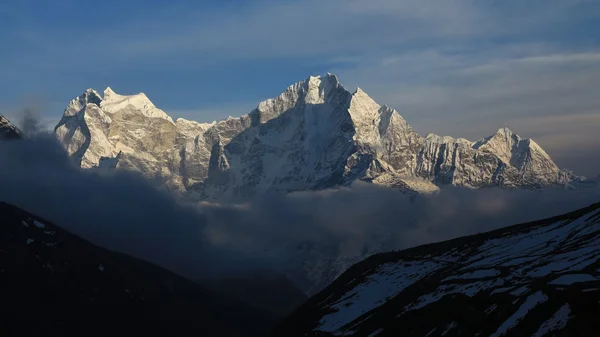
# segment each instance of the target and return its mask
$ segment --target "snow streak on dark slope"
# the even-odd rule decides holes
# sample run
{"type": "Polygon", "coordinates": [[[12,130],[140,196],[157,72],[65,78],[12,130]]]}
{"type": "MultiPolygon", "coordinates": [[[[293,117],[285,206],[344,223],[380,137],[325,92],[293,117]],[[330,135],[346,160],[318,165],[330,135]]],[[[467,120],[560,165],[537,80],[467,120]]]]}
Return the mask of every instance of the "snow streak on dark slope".
{"type": "Polygon", "coordinates": [[[566,336],[597,336],[600,327],[600,203],[565,215],[435,244],[426,245],[402,251],[375,255],[353,266],[322,292],[315,296],[283,322],[274,335],[283,337],[304,336],[566,336]]]}
{"type": "Polygon", "coordinates": [[[13,124],[7,119],[4,116],[0,115],[0,140],[21,139],[22,137],[22,132],[13,124]]]}
{"type": "Polygon", "coordinates": [[[0,202],[0,328],[0,336],[252,336],[264,336],[276,320],[273,316],[241,303],[210,292],[194,283],[152,264],[98,247],[52,224],[13,206],[0,202]]]}

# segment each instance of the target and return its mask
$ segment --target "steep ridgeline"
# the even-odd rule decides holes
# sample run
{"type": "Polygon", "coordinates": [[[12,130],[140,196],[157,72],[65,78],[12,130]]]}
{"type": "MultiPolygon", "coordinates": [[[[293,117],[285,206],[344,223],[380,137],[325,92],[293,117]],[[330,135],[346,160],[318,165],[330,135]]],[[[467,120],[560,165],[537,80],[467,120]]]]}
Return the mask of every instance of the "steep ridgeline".
{"type": "Polygon", "coordinates": [[[423,138],[411,128],[396,110],[378,104],[359,88],[353,93],[344,89],[333,74],[322,77],[310,77],[289,87],[278,97],[262,102],[250,113],[237,118],[206,124],[180,119],[174,121],[163,111],[155,107],[143,93],[130,96],[118,95],[108,87],[102,96],[91,88],[69,103],[60,122],[55,129],[56,136],[68,152],[79,161],[82,167],[128,168],[140,171],[147,176],[160,178],[172,188],[191,193],[202,199],[245,198],[266,193],[322,189],[361,180],[417,192],[431,192],[446,184],[473,187],[493,186],[534,188],[556,184],[565,186],[576,177],[557,167],[546,153],[534,141],[521,138],[506,128],[500,130],[494,135],[476,142],[432,135],[423,138]]]}
{"type": "Polygon", "coordinates": [[[162,268],[126,255],[106,250],[65,231],[51,223],[13,206],[0,202],[0,295],[2,302],[0,313],[0,336],[204,336],[265,336],[278,320],[275,316],[207,290],[162,268]]]}
{"type": "Polygon", "coordinates": [[[21,131],[13,124],[6,118],[4,116],[0,115],[0,140],[6,140],[19,139],[23,138],[23,135],[21,131]]]}
{"type": "Polygon", "coordinates": [[[274,337],[315,336],[493,336],[597,336],[600,329],[600,322],[597,318],[600,313],[600,203],[559,217],[509,227],[490,232],[396,252],[375,255],[351,267],[329,286],[298,309],[281,324],[274,337]]]}

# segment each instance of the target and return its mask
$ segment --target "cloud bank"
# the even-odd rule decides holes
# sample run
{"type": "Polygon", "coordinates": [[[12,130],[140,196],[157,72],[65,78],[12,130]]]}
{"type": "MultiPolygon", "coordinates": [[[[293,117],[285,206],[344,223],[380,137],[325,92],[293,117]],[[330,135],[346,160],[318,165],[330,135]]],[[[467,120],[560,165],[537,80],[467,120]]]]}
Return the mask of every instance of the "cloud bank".
{"type": "Polygon", "coordinates": [[[243,205],[189,204],[166,192],[157,190],[151,183],[136,174],[126,172],[104,173],[91,170],[83,171],[74,166],[51,135],[39,134],[27,140],[0,143],[0,199],[24,208],[100,245],[152,261],[191,278],[199,278],[266,268],[283,272],[302,267],[304,256],[297,256],[300,246],[335,257],[359,257],[370,251],[406,248],[559,214],[600,201],[600,190],[597,186],[580,191],[553,189],[542,191],[528,191],[445,189],[438,195],[411,197],[398,191],[358,182],[351,187],[312,192],[299,192],[288,195],[252,200],[243,205]]]}
{"type": "Polygon", "coordinates": [[[577,191],[570,191],[560,188],[549,189],[544,191],[504,190],[495,188],[475,190],[459,188],[446,188],[438,195],[424,195],[413,197],[391,189],[358,182],[351,187],[314,192],[298,192],[282,197],[257,200],[242,207],[226,206],[203,206],[202,211],[207,217],[206,234],[211,241],[237,248],[241,252],[258,248],[276,247],[282,243],[299,245],[306,242],[330,247],[334,245],[342,255],[359,255],[373,246],[383,243],[386,249],[396,250],[481,232],[519,223],[536,220],[568,212],[595,202],[600,202],[600,189],[596,186],[577,191]]]}
{"type": "Polygon", "coordinates": [[[52,221],[60,226],[97,244],[159,263],[181,273],[189,274],[197,265],[209,270],[216,267],[211,264],[211,254],[202,235],[202,229],[205,224],[205,218],[195,210],[183,207],[167,194],[156,190],[149,182],[134,174],[123,172],[107,175],[83,171],[74,166],[52,135],[39,134],[31,139],[0,143],[0,200],[11,203],[52,221]]]}

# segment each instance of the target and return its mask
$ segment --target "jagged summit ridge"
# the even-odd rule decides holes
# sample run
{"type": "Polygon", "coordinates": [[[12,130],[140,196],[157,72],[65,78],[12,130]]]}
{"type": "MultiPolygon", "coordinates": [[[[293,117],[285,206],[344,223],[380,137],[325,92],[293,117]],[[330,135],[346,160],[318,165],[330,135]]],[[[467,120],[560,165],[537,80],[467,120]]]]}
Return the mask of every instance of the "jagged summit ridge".
{"type": "Polygon", "coordinates": [[[130,109],[134,109],[141,113],[145,116],[153,118],[162,118],[167,120],[173,122],[172,118],[163,111],[155,107],[155,106],[144,93],[140,93],[133,95],[121,95],[116,93],[109,87],[107,87],[104,92],[104,99],[100,102],[100,106],[105,112],[114,113],[128,108],[130,109]]]}
{"type": "Polygon", "coordinates": [[[574,177],[556,166],[544,150],[531,140],[522,138],[506,128],[500,128],[496,134],[475,142],[430,134],[424,137],[415,132],[395,109],[377,103],[361,88],[351,93],[343,87],[335,75],[329,73],[324,76],[311,76],[288,87],[276,97],[260,102],[255,109],[241,116],[211,123],[200,123],[179,119],[175,121],[151,102],[145,94],[119,95],[108,86],[102,97],[91,88],[69,103],[55,131],[57,137],[70,154],[78,159],[83,167],[95,167],[112,158],[111,167],[137,170],[148,176],[161,178],[171,187],[202,199],[246,198],[265,193],[319,189],[348,184],[360,180],[415,191],[436,191],[440,185],[453,185],[475,187],[499,186],[512,188],[521,187],[531,188],[552,185],[567,185],[574,177]]]}

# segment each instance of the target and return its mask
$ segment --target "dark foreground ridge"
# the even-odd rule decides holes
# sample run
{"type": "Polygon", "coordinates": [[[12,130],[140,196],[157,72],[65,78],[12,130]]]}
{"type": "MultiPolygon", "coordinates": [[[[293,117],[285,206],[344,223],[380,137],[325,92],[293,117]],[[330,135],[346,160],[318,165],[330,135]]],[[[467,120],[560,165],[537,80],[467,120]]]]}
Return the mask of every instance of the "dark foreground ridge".
{"type": "Polygon", "coordinates": [[[0,336],[223,336],[265,336],[277,320],[274,316],[245,304],[213,293],[190,281],[162,268],[129,256],[101,248],[50,223],[16,207],[0,202],[0,336]]]}
{"type": "Polygon", "coordinates": [[[269,270],[256,270],[210,279],[199,280],[199,283],[203,285],[208,289],[216,293],[220,293],[239,300],[257,308],[263,309],[276,315],[282,318],[290,314],[300,305],[305,302],[308,298],[296,285],[285,276],[269,270]]]}
{"type": "Polygon", "coordinates": [[[600,203],[564,215],[434,244],[426,245],[406,250],[375,255],[353,266],[328,287],[299,308],[278,327],[274,336],[281,337],[308,336],[367,336],[371,337],[402,336],[597,336],[600,326],[600,203]]]}

